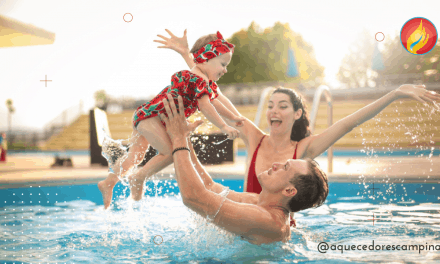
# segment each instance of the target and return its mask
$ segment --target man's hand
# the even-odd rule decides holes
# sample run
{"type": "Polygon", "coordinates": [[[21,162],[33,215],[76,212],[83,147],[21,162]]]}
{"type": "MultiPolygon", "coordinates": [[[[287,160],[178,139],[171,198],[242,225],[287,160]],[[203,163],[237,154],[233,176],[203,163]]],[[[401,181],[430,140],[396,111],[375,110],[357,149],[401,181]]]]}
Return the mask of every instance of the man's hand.
{"type": "Polygon", "coordinates": [[[178,114],[172,95],[168,94],[167,96],[168,100],[166,99],[163,100],[164,107],[168,116],[167,118],[164,114],[160,114],[160,118],[165,122],[166,126],[166,130],[174,146],[174,141],[179,140],[186,139],[193,130],[204,122],[200,120],[193,123],[188,123],[184,115],[184,111],[183,100],[179,94],[178,98],[178,102],[179,112],[178,114]],[[170,107],[170,102],[172,102],[170,107]]]}

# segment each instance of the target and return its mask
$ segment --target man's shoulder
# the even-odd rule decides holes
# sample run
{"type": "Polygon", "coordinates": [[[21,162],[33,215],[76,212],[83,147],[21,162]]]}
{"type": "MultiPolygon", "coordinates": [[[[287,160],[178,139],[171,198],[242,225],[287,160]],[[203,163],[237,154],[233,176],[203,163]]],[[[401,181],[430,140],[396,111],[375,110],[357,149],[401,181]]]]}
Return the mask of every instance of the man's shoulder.
{"type": "Polygon", "coordinates": [[[245,239],[250,243],[259,245],[262,244],[274,243],[279,241],[286,242],[290,239],[290,229],[286,223],[283,223],[275,213],[272,213],[263,207],[260,207],[261,211],[260,218],[259,216],[261,228],[257,229],[253,229],[248,232],[241,237],[245,239]]]}
{"type": "Polygon", "coordinates": [[[259,194],[250,192],[243,192],[241,196],[242,196],[241,202],[244,203],[255,204],[255,206],[258,202],[259,194]]]}

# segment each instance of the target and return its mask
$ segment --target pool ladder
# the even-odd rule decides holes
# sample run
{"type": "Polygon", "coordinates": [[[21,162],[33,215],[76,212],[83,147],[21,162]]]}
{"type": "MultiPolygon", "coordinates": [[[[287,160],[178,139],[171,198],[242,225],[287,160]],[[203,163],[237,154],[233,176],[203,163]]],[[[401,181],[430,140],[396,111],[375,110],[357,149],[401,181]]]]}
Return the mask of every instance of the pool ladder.
{"type": "MultiPolygon", "coordinates": [[[[329,128],[333,123],[333,109],[332,98],[330,90],[328,86],[324,85],[320,85],[315,92],[313,102],[312,109],[310,117],[311,118],[310,127],[312,134],[314,131],[319,105],[320,100],[323,94],[327,102],[327,122],[329,128]]],[[[266,87],[260,95],[260,99],[258,105],[256,116],[254,122],[257,127],[259,127],[262,118],[263,110],[266,98],[271,91],[276,88],[270,87],[266,87]]],[[[327,151],[328,161],[328,172],[331,173],[333,168],[333,151],[331,146],[327,151]]]]}

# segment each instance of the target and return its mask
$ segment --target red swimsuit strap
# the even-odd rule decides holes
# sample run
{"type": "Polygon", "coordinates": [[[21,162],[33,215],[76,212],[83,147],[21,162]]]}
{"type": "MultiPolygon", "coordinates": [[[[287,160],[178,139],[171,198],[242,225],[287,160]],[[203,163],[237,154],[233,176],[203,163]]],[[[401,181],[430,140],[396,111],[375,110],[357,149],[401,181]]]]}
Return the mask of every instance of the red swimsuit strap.
{"type": "Polygon", "coordinates": [[[266,135],[263,135],[263,136],[260,141],[254,153],[254,156],[257,156],[255,154],[257,153],[260,146],[262,142],[262,141],[266,135]]]}
{"type": "Polygon", "coordinates": [[[256,149],[255,149],[251,163],[251,165],[255,164],[256,160],[256,158],[258,151],[263,139],[264,139],[265,135],[264,134],[260,141],[256,149]]]}

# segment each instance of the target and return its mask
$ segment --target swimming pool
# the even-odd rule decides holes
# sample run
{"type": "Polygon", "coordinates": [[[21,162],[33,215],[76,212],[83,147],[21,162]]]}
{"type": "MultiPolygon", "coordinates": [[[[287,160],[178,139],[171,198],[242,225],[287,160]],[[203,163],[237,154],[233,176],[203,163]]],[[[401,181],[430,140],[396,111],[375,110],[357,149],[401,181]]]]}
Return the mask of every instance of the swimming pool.
{"type": "MultiPolygon", "coordinates": [[[[329,183],[330,193],[324,205],[316,209],[311,209],[295,214],[298,226],[292,229],[292,238],[287,244],[279,243],[258,246],[253,245],[210,224],[184,206],[175,180],[152,180],[147,183],[146,197],[140,202],[134,204],[129,198],[125,186],[119,183],[115,189],[115,196],[111,210],[104,211],[100,192],[95,184],[45,187],[33,186],[29,188],[0,189],[1,205],[0,263],[48,263],[139,263],[174,262],[213,263],[290,263],[294,262],[321,263],[349,263],[386,262],[392,260],[400,263],[409,262],[434,262],[440,260],[440,209],[439,184],[375,184],[373,189],[369,183],[329,183]],[[429,250],[409,249],[409,245],[433,246],[429,250]],[[330,247],[327,251],[325,242],[330,247]],[[392,249],[386,250],[387,244],[392,249]],[[377,249],[377,245],[385,247],[377,249]],[[354,245],[357,249],[350,249],[354,245]]],[[[241,191],[243,180],[226,180],[215,180],[235,191],[241,191]]]]}

